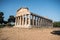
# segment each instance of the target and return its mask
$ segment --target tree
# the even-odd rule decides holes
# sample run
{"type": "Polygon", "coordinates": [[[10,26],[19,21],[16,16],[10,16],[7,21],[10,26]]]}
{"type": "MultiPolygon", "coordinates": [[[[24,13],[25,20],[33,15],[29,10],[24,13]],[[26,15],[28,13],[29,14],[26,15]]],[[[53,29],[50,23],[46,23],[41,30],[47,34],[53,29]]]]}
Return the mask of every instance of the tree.
{"type": "Polygon", "coordinates": [[[4,16],[3,18],[4,13],[2,12],[0,12],[0,23],[1,25],[4,21],[4,16]]]}
{"type": "Polygon", "coordinates": [[[10,15],[8,21],[9,22],[15,22],[15,17],[12,15],[10,15]]]}
{"type": "Polygon", "coordinates": [[[54,22],[53,25],[55,27],[60,27],[60,22],[54,22]]]}
{"type": "Polygon", "coordinates": [[[12,15],[10,15],[8,19],[8,23],[11,23],[9,24],[14,25],[15,21],[15,17],[12,15]]]}
{"type": "Polygon", "coordinates": [[[8,22],[9,21],[4,21],[4,24],[7,24],[8,22]]]}

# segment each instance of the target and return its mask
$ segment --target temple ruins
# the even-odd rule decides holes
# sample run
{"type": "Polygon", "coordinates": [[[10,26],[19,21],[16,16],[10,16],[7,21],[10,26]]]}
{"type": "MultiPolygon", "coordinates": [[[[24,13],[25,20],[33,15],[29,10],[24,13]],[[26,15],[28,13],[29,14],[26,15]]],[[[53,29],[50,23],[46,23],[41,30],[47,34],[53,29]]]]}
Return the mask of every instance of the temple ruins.
{"type": "Polygon", "coordinates": [[[53,27],[53,24],[51,19],[46,18],[42,16],[40,16],[29,11],[29,9],[25,7],[26,8],[21,8],[17,10],[15,22],[15,27],[27,28],[31,28],[35,27],[39,28],[40,27],[53,27]]]}

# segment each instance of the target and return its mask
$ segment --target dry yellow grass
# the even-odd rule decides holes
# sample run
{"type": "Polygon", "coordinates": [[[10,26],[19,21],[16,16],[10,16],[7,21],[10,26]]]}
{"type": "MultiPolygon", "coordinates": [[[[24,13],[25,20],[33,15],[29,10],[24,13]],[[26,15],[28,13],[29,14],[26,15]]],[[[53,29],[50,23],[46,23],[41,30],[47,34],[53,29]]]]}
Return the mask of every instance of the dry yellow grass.
{"type": "Polygon", "coordinates": [[[59,29],[60,31],[60,28],[42,28],[36,29],[38,28],[27,29],[15,28],[3,28],[1,29],[0,30],[0,40],[60,40],[60,36],[51,34],[52,31],[54,30],[58,30],[59,29]]]}

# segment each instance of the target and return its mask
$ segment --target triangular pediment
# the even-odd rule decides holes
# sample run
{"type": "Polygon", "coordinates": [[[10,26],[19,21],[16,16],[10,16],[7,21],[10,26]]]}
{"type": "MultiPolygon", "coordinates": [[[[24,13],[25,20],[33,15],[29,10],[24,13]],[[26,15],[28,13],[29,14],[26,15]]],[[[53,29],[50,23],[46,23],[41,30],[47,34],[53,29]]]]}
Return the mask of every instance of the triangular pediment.
{"type": "Polygon", "coordinates": [[[25,15],[26,14],[30,14],[29,10],[26,8],[21,8],[17,11],[17,15],[15,16],[25,15]]]}

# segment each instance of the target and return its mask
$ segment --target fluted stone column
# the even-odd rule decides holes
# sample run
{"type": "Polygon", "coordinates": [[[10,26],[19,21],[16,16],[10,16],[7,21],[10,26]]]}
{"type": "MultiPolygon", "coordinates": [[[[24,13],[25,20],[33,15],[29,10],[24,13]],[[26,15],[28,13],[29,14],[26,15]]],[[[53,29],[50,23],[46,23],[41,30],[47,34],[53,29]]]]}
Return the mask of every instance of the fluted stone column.
{"type": "Polygon", "coordinates": [[[24,15],[23,19],[24,17],[23,21],[24,19],[24,22],[23,24],[25,25],[25,15],[24,15]]]}
{"type": "Polygon", "coordinates": [[[28,23],[30,26],[30,13],[28,17],[29,18],[28,23]]]}
{"type": "Polygon", "coordinates": [[[22,24],[22,16],[20,17],[21,19],[21,26],[22,24]]]}
{"type": "Polygon", "coordinates": [[[38,26],[38,16],[37,18],[37,28],[38,26]]]}
{"type": "Polygon", "coordinates": [[[18,16],[17,18],[17,26],[18,24],[18,16]]]}
{"type": "Polygon", "coordinates": [[[47,26],[47,19],[46,21],[46,28],[47,26]]]}
{"type": "Polygon", "coordinates": [[[19,24],[20,25],[20,18],[18,16],[18,18],[19,22],[18,20],[19,24]]]}
{"type": "Polygon", "coordinates": [[[46,22],[47,25],[45,26],[48,26],[48,21],[46,19],[47,23],[46,22]]]}
{"type": "Polygon", "coordinates": [[[46,26],[45,23],[46,25],[46,20],[44,18],[44,26],[46,26]]]}
{"type": "Polygon", "coordinates": [[[38,16],[37,18],[37,27],[38,25],[38,16]]]}
{"type": "Polygon", "coordinates": [[[36,15],[35,17],[35,27],[36,25],[36,15]]]}
{"type": "Polygon", "coordinates": [[[37,22],[38,28],[39,26],[39,18],[38,16],[37,22]]]}
{"type": "Polygon", "coordinates": [[[43,19],[43,27],[44,25],[44,17],[43,19]]]}
{"type": "Polygon", "coordinates": [[[39,18],[39,28],[40,26],[40,16],[39,18]]]}
{"type": "Polygon", "coordinates": [[[18,23],[18,18],[16,18],[16,26],[18,23]]]}
{"type": "Polygon", "coordinates": [[[42,24],[44,27],[44,17],[43,20],[43,24],[42,24]]]}
{"type": "Polygon", "coordinates": [[[20,15],[19,17],[19,26],[20,24],[20,15]]]}
{"type": "Polygon", "coordinates": [[[25,13],[25,25],[27,25],[27,18],[25,13]]]}
{"type": "Polygon", "coordinates": [[[42,19],[42,26],[44,26],[44,19],[42,19]]]}
{"type": "Polygon", "coordinates": [[[25,25],[25,15],[24,14],[23,19],[24,17],[23,22],[24,20],[23,25],[25,25]]]}
{"type": "Polygon", "coordinates": [[[23,24],[23,15],[22,17],[22,26],[23,24]]]}
{"type": "Polygon", "coordinates": [[[33,25],[34,27],[34,16],[32,14],[32,19],[33,25]]]}
{"type": "Polygon", "coordinates": [[[39,22],[41,28],[41,16],[40,18],[40,24],[39,22]]]}
{"type": "Polygon", "coordinates": [[[26,19],[27,17],[26,22],[28,26],[28,15],[27,13],[26,17],[26,19]]]}
{"type": "Polygon", "coordinates": [[[24,14],[22,17],[22,25],[24,25],[24,14]]]}
{"type": "MultiPolygon", "coordinates": [[[[43,24],[43,19],[42,17],[41,23],[43,24]]],[[[43,26],[43,25],[42,24],[42,26],[43,26]]]]}
{"type": "Polygon", "coordinates": [[[48,19],[47,21],[47,28],[48,26],[48,19]]]}
{"type": "Polygon", "coordinates": [[[41,28],[42,26],[42,17],[41,19],[41,28]]]}
{"type": "Polygon", "coordinates": [[[38,16],[37,18],[37,27],[38,25],[38,16]]]}
{"type": "Polygon", "coordinates": [[[17,16],[17,25],[20,23],[18,22],[19,20],[17,16]]]}
{"type": "Polygon", "coordinates": [[[36,16],[36,26],[38,26],[37,23],[38,23],[37,20],[38,20],[36,16]]]}
{"type": "Polygon", "coordinates": [[[40,21],[39,24],[41,28],[41,19],[40,17],[40,21]]]}
{"type": "Polygon", "coordinates": [[[37,27],[39,23],[39,21],[38,23],[39,19],[37,16],[37,27]]]}
{"type": "Polygon", "coordinates": [[[20,26],[21,24],[21,15],[20,17],[20,26]]]}
{"type": "Polygon", "coordinates": [[[45,24],[44,24],[46,28],[46,20],[45,18],[45,22],[44,20],[45,24]]]}

